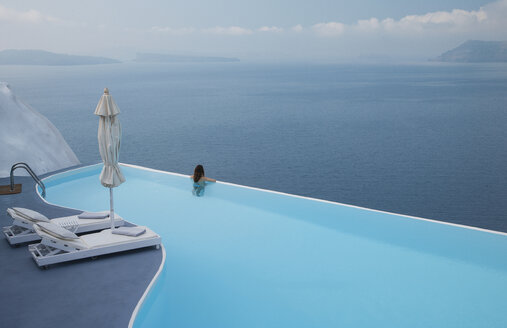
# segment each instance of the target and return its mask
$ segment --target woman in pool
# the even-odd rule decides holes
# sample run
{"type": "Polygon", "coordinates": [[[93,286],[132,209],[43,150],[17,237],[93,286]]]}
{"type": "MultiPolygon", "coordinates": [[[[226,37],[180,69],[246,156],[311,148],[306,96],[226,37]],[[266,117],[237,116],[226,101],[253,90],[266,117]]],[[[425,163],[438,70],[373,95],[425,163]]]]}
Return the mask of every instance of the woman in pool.
{"type": "Polygon", "coordinates": [[[202,165],[197,165],[194,170],[194,174],[190,177],[193,181],[193,189],[192,193],[196,196],[200,197],[204,194],[204,190],[206,182],[216,182],[216,180],[211,178],[205,177],[204,169],[202,165]]]}

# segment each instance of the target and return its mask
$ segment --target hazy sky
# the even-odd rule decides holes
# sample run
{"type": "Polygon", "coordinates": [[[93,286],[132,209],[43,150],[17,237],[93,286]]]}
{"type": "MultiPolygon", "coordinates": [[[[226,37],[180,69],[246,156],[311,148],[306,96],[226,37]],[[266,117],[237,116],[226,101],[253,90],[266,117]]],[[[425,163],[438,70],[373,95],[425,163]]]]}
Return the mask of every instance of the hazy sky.
{"type": "Polygon", "coordinates": [[[266,0],[248,1],[218,0],[210,1],[202,0],[170,1],[158,0],[132,1],[115,1],[15,0],[3,0],[0,4],[0,49],[43,49],[57,52],[108,56],[123,59],[132,59],[136,52],[156,52],[177,54],[233,56],[246,60],[282,60],[335,61],[359,58],[388,58],[423,59],[435,56],[469,39],[494,40],[507,40],[507,0],[490,2],[477,0],[420,0],[416,1],[398,0],[383,1],[373,0],[316,0],[312,1],[292,0],[266,0]]]}

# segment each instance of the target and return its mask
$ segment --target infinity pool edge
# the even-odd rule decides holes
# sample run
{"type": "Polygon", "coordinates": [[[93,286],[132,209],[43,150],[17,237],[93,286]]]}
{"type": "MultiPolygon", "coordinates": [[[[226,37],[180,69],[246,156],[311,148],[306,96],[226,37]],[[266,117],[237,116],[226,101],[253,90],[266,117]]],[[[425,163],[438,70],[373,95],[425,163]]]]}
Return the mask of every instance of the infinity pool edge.
{"type": "MultiPolygon", "coordinates": [[[[265,192],[292,197],[324,203],[359,209],[379,213],[398,216],[411,219],[435,223],[439,224],[489,233],[507,236],[507,232],[500,231],[461,224],[448,222],[444,221],[419,217],[380,210],[348,204],[326,200],[305,196],[297,195],[283,192],[248,186],[222,181],[217,181],[216,183],[253,190],[265,192]]],[[[60,177],[65,176],[70,176],[73,171],[88,169],[97,166],[102,165],[102,163],[97,163],[76,168],[66,171],[53,174],[42,179],[42,181],[55,179],[56,175],[60,177]]],[[[188,175],[145,167],[138,165],[123,163],[119,163],[120,165],[133,168],[169,175],[187,177],[188,175]]],[[[45,203],[56,206],[60,206],[60,205],[49,202],[45,199],[42,196],[37,185],[35,185],[36,193],[45,203]]],[[[68,208],[85,211],[83,209],[73,208],[66,206],[68,208]]]]}

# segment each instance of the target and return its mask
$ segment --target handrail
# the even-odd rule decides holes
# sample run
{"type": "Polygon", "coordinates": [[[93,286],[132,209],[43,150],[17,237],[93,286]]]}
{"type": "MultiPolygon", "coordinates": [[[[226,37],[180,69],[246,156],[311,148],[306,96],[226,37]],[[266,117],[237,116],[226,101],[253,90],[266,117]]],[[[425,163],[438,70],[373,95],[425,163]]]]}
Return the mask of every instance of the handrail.
{"type": "Polygon", "coordinates": [[[45,189],[45,185],[33,171],[29,166],[28,164],[21,162],[15,164],[11,167],[10,174],[10,188],[12,192],[14,189],[14,176],[13,174],[15,169],[20,168],[22,168],[26,170],[40,187],[41,187],[42,191],[42,197],[45,198],[46,194],[45,189]]]}

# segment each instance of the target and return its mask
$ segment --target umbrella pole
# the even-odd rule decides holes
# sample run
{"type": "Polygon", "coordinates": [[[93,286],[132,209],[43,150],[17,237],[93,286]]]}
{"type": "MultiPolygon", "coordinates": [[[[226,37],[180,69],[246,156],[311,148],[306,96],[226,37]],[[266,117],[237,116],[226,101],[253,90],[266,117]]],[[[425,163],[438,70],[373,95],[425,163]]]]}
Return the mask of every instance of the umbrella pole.
{"type": "Polygon", "coordinates": [[[111,226],[111,230],[114,230],[115,227],[114,222],[114,210],[113,193],[113,188],[109,188],[110,190],[110,216],[111,226]]]}

